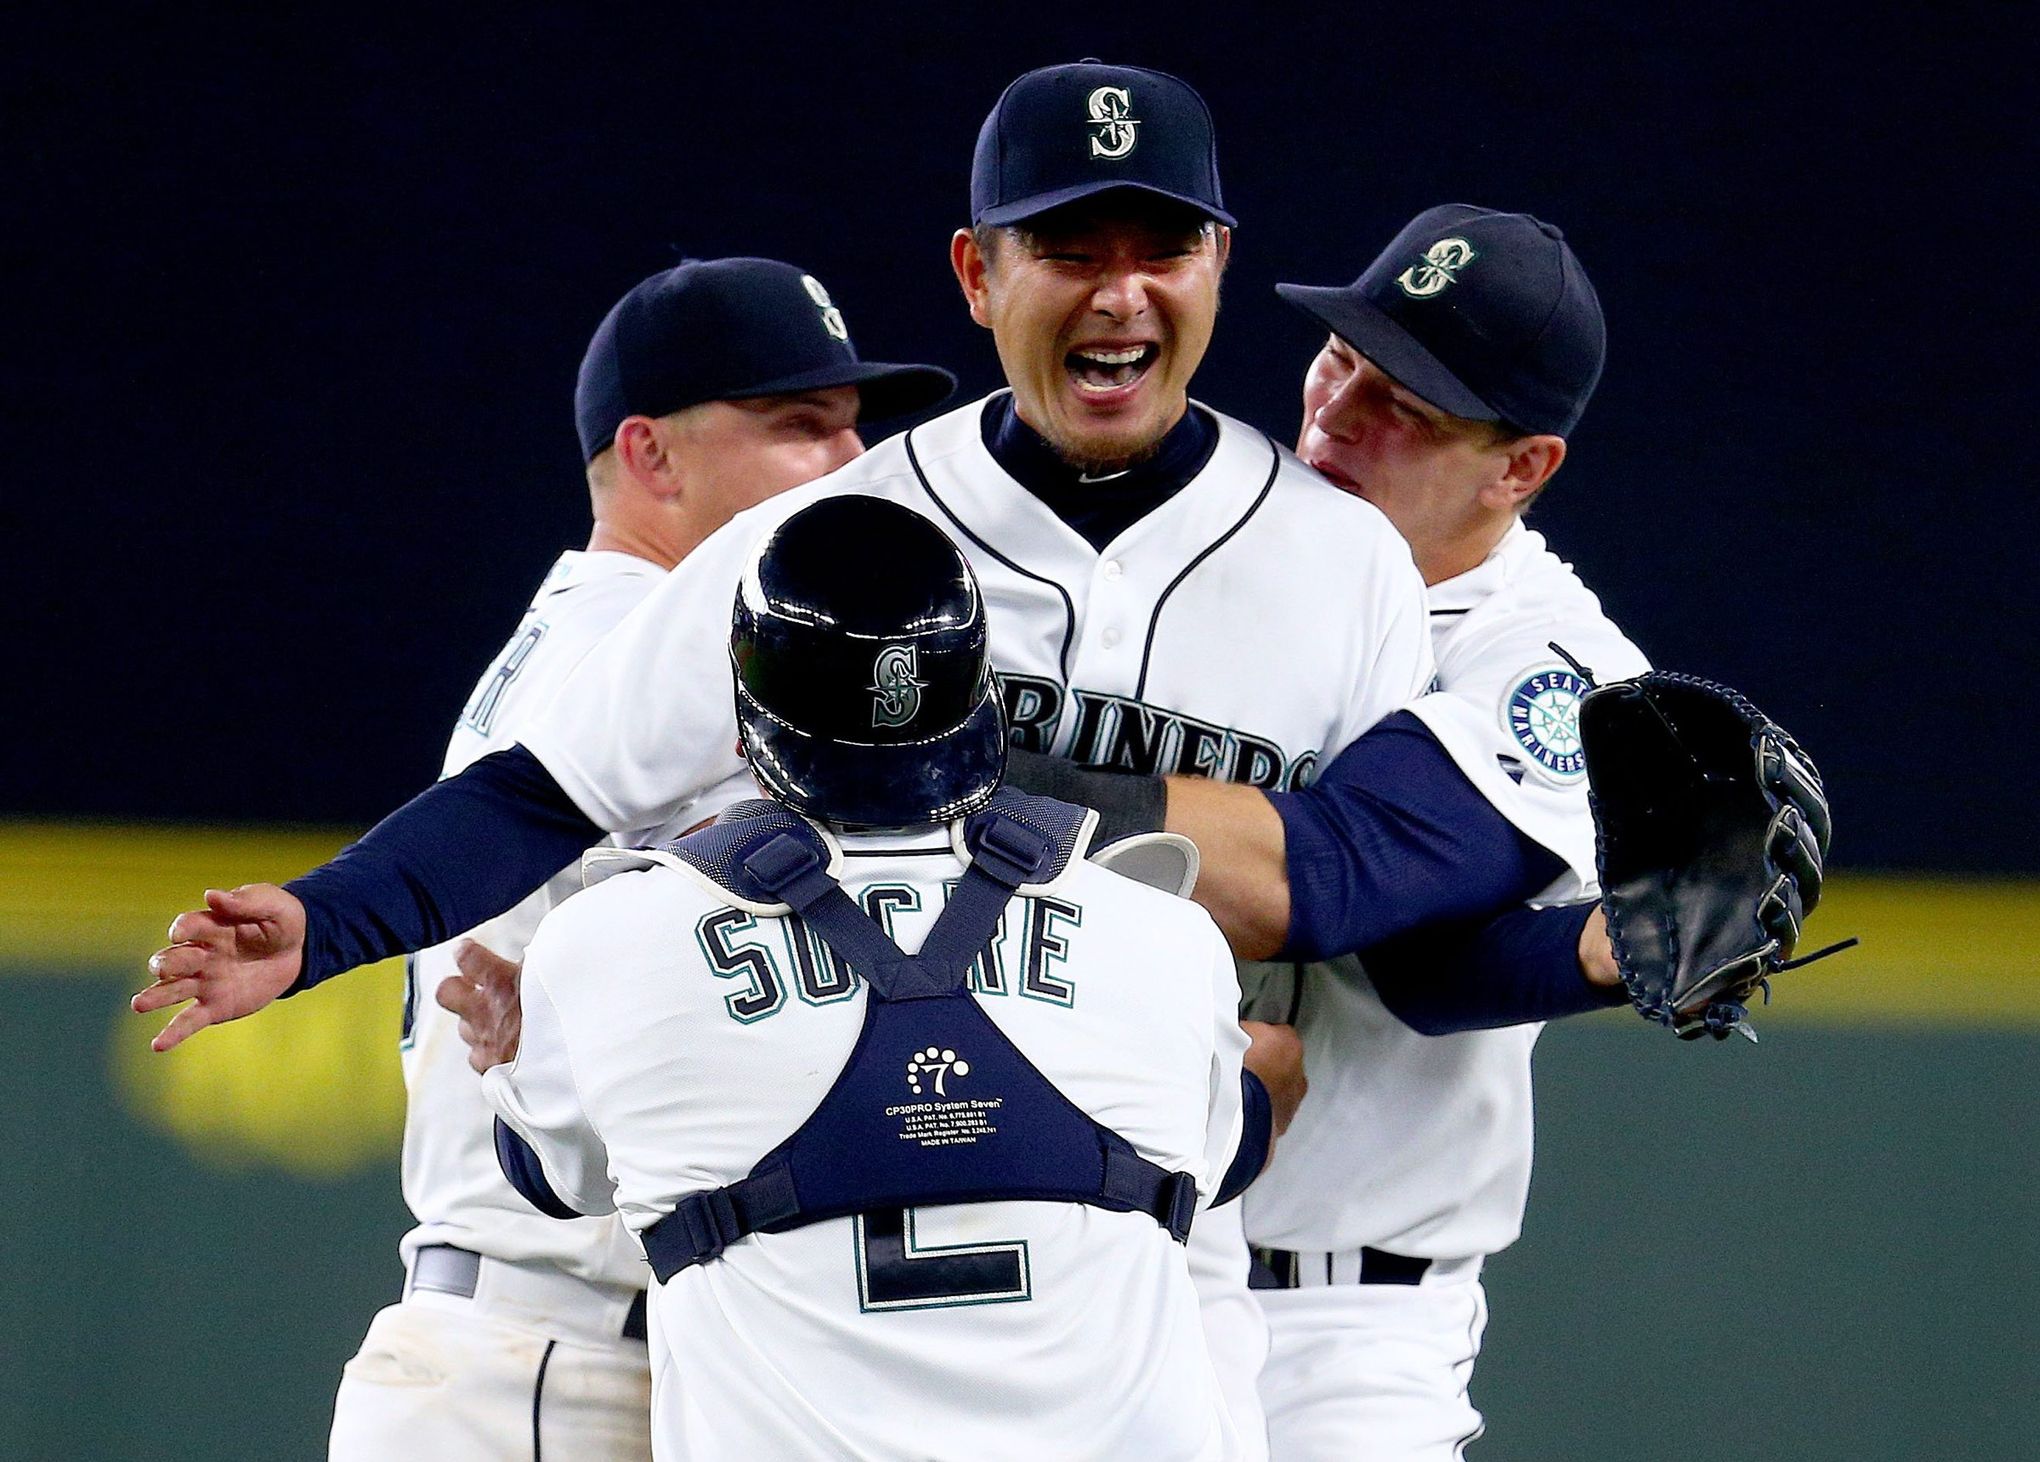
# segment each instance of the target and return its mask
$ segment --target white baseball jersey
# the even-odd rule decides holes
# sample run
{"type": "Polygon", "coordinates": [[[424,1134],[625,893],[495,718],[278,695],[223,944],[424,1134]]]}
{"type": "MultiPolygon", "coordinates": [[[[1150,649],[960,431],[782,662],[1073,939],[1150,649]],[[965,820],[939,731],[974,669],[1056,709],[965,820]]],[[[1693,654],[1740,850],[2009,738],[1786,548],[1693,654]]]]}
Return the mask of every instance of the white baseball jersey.
{"type": "MultiPolygon", "coordinates": [[[[402,1061],[408,1096],[401,1183],[407,1204],[419,1221],[401,1243],[406,1262],[421,1244],[452,1244],[502,1260],[546,1260],[587,1280],[643,1286],[649,1278],[635,1247],[613,1221],[589,1219],[568,1223],[543,1217],[509,1187],[498,1168],[491,1117],[452,1015],[437,1005],[432,993],[455,969],[452,941],[416,954],[407,979],[402,1061]]],[[[481,756],[510,747],[587,652],[662,580],[661,567],[631,554],[605,551],[567,551],[551,568],[506,646],[475,687],[449,743],[441,775],[453,775],[481,756]]],[[[506,958],[518,959],[544,913],[580,886],[578,867],[566,869],[517,906],[467,934],[506,958]]],[[[691,823],[756,790],[747,776],[687,809],[691,823]]]]}
{"type": "MultiPolygon", "coordinates": [[[[1452,1259],[1492,1254],[1520,1233],[1532,1158],[1531,1052],[1541,1025],[1437,1036],[1421,1036],[1384,1009],[1355,959],[1305,966],[1298,1018],[1311,1090],[1263,1176],[1246,1194],[1246,1226],[1252,1242],[1297,1251],[1336,1251],[1368,1246],[1407,1256],[1452,1259]]],[[[1564,860],[1566,868],[1534,902],[1570,903],[1595,893],[1594,837],[1577,734],[1577,706],[1587,684],[1549,647],[1554,641],[1603,681],[1648,669],[1643,656],[1602,613],[1597,597],[1519,520],[1481,565],[1430,589],[1431,630],[1438,663],[1439,686],[1410,705],[1472,783],[1517,829],[1564,860]]]]}
{"type": "Polygon", "coordinates": [[[1098,551],[1004,471],[982,443],[978,402],[887,441],[833,474],[746,511],[696,549],[590,654],[522,739],[590,819],[611,830],[669,821],[686,801],[739,771],[726,640],[735,584],[749,551],[769,528],[820,495],[851,492],[888,498],[931,517],[969,557],[990,611],[991,651],[1020,743],[1089,764],[1198,774],[1280,788],[1307,783],[1319,763],[1428,684],[1432,667],[1421,584],[1405,543],[1376,508],[1333,487],[1260,432],[1215,413],[1220,438],[1206,466],[1176,494],[1098,551]]]}
{"type": "MultiPolygon", "coordinates": [[[[1087,763],[1288,787],[1306,784],[1321,761],[1427,685],[1433,668],[1421,584],[1406,543],[1373,505],[1339,491],[1259,431],[1196,405],[1218,425],[1218,443],[1197,476],[1099,551],[1012,477],[984,446],[979,401],[884,442],[834,474],[747,511],[698,547],[582,665],[524,741],[590,819],[611,829],[671,818],[676,804],[739,770],[726,639],[736,580],[753,545],[774,524],[823,494],[854,492],[888,498],[931,517],[968,556],[988,604],[991,652],[1019,744],[1087,763]]],[[[1236,1237],[1238,1213],[1228,1207],[1193,1232],[1191,1242],[1215,1349],[1239,1359],[1222,1380],[1251,1447],[1259,1444],[1251,1375],[1266,1348],[1253,1305],[1245,1303],[1246,1256],[1236,1237]]]]}
{"type": "MultiPolygon", "coordinates": [[[[1002,1201],[907,1210],[902,1235],[874,1236],[863,1217],[829,1219],[783,1233],[755,1233],[653,1289],[653,1429],[659,1456],[720,1457],[1218,1458],[1238,1453],[1204,1346],[1184,1251],[1152,1217],[1077,1204],[1002,1201]],[[1010,1252],[1019,1262],[996,1277],[941,1271],[954,1292],[920,1282],[958,1249],[1010,1252]],[[881,1296],[918,1263],[911,1301],[881,1296]]],[[[820,958],[780,905],[741,905],[673,854],[597,854],[589,868],[625,866],[548,916],[526,954],[520,1055],[484,1079],[489,1100],[536,1149],[554,1192],[582,1211],[618,1210],[634,1232],[648,1228],[685,1195],[735,1182],[804,1122],[833,1085],[862,1029],[866,986],[839,963],[820,958]]],[[[1197,906],[1079,859],[1011,905],[973,988],[985,1014],[1067,1098],[1165,1169],[1189,1173],[1208,1194],[1236,1153],[1241,1128],[1238,987],[1226,941],[1197,906]]],[[[916,951],[965,865],[948,828],[830,839],[831,871],[857,899],[881,889],[895,942],[916,951]]],[[[969,1098],[969,1051],[959,1049],[898,1073],[902,1121],[972,1121],[928,1097],[969,1098]]]]}

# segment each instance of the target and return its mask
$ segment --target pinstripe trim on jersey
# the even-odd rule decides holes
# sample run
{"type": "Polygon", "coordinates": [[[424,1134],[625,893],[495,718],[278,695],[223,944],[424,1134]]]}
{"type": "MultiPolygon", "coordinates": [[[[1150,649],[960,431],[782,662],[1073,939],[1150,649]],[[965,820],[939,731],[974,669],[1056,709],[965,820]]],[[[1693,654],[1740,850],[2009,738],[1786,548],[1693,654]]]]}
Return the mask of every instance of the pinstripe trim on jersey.
{"type": "Polygon", "coordinates": [[[1263,433],[1263,438],[1271,452],[1271,463],[1267,479],[1259,493],[1240,518],[1229,528],[1188,562],[1157,598],[1150,619],[1140,670],[1133,697],[1135,701],[1145,702],[1145,686],[1161,614],[1171,596],[1196,568],[1238,533],[1259,510],[1269,496],[1281,465],[1281,455],[1272,440],[1263,433]]]}
{"type": "Polygon", "coordinates": [[[558,1340],[553,1338],[547,1342],[536,1375],[532,1405],[532,1452],[533,1462],[542,1462],[541,1427],[540,1429],[543,1390],[547,1371],[558,1340]]]}
{"type": "MultiPolygon", "coordinates": [[[[1477,1285],[1471,1286],[1472,1312],[1469,1318],[1467,1333],[1468,1354],[1465,1359],[1453,1365],[1455,1370],[1463,1364],[1466,1368],[1466,1375],[1459,1390],[1459,1398],[1472,1408],[1469,1394],[1471,1378],[1480,1348],[1482,1302],[1477,1285]]],[[[1455,1459],[1464,1459],[1466,1447],[1483,1436],[1485,1431],[1485,1418],[1474,1408],[1477,1420],[1473,1428],[1453,1443],[1453,1455],[1455,1459]]]]}
{"type": "Polygon", "coordinates": [[[1075,616],[1073,600],[1063,585],[1053,579],[1026,569],[993,547],[969,528],[935,491],[919,460],[913,441],[914,432],[910,430],[903,436],[903,445],[910,465],[923,490],[956,530],[991,558],[1023,577],[1048,586],[1059,596],[1065,608],[1066,626],[1060,656],[1063,684],[1067,687],[1070,677],[1070,657],[1075,631],[1075,616]]]}

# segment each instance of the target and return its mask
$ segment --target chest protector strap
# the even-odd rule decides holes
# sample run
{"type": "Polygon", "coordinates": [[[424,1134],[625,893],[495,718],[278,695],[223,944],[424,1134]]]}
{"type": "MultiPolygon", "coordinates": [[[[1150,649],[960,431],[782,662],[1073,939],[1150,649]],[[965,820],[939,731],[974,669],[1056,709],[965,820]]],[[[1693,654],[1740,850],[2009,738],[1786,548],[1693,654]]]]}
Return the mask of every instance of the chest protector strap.
{"type": "Polygon", "coordinates": [[[747,879],[790,906],[868,986],[863,1024],[848,1060],[817,1108],[797,1130],[737,1182],[688,1195],[641,1234],[652,1269],[662,1283],[753,1232],[782,1232],[832,1218],[910,1206],[1017,1200],[1072,1202],[1149,1214],[1179,1242],[1187,1238],[1197,1196],[1193,1177],[1159,1167],[1071,1102],[1008,1040],[968,991],[969,971],[996,936],[999,919],[1019,886],[1051,876],[1057,848],[1035,824],[1059,804],[1024,798],[1025,822],[998,804],[972,821],[967,835],[972,861],[916,956],[907,956],[829,875],[812,834],[762,825],[755,843],[738,858],[747,879]]]}

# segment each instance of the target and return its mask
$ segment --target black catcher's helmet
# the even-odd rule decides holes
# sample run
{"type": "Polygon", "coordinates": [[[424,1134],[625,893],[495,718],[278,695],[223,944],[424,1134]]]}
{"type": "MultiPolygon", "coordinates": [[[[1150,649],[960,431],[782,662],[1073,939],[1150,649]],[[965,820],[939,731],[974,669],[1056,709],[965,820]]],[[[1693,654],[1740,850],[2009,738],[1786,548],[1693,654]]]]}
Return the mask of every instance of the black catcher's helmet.
{"type": "Polygon", "coordinates": [[[736,594],[730,647],[736,685],[736,717],[743,747],[758,780],[773,797],[798,813],[842,825],[905,826],[950,820],[986,806],[1005,772],[1006,726],[990,667],[985,605],[969,565],[951,541],[929,520],[888,500],[848,494],[819,500],[786,518],[754,550],[736,594]]]}

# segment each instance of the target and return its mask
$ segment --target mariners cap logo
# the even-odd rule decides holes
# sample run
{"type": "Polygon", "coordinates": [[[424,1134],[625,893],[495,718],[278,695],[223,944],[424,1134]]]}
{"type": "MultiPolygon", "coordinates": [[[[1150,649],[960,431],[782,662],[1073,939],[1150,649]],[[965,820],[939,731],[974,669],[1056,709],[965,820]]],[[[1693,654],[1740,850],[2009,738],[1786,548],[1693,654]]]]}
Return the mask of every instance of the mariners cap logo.
{"type": "Polygon", "coordinates": [[[911,644],[886,645],[880,652],[875,662],[873,684],[866,688],[875,693],[872,726],[894,728],[906,726],[920,710],[924,685],[917,677],[917,649],[911,644]]]}
{"type": "Polygon", "coordinates": [[[1477,257],[1477,253],[1464,238],[1449,237],[1438,241],[1426,251],[1423,264],[1410,266],[1395,281],[1411,298],[1424,298],[1436,295],[1457,281],[1457,274],[1477,257]]]}
{"type": "Polygon", "coordinates": [[[1105,86],[1095,89],[1089,96],[1087,106],[1089,119],[1094,128],[1089,140],[1090,156],[1114,161],[1127,156],[1135,146],[1139,121],[1130,114],[1131,103],[1129,89],[1122,87],[1105,86]]]}
{"type": "Polygon", "coordinates": [[[1535,671],[1518,682],[1504,700],[1503,721],[1516,743],[1552,781],[1572,785],[1584,778],[1586,769],[1579,728],[1580,703],[1590,686],[1583,677],[1569,669],[1554,668],[1535,671]]]}
{"type": "Polygon", "coordinates": [[[815,276],[803,274],[800,279],[803,287],[820,312],[823,325],[829,335],[836,339],[847,343],[849,339],[846,322],[840,310],[834,306],[826,289],[815,276]]]}

